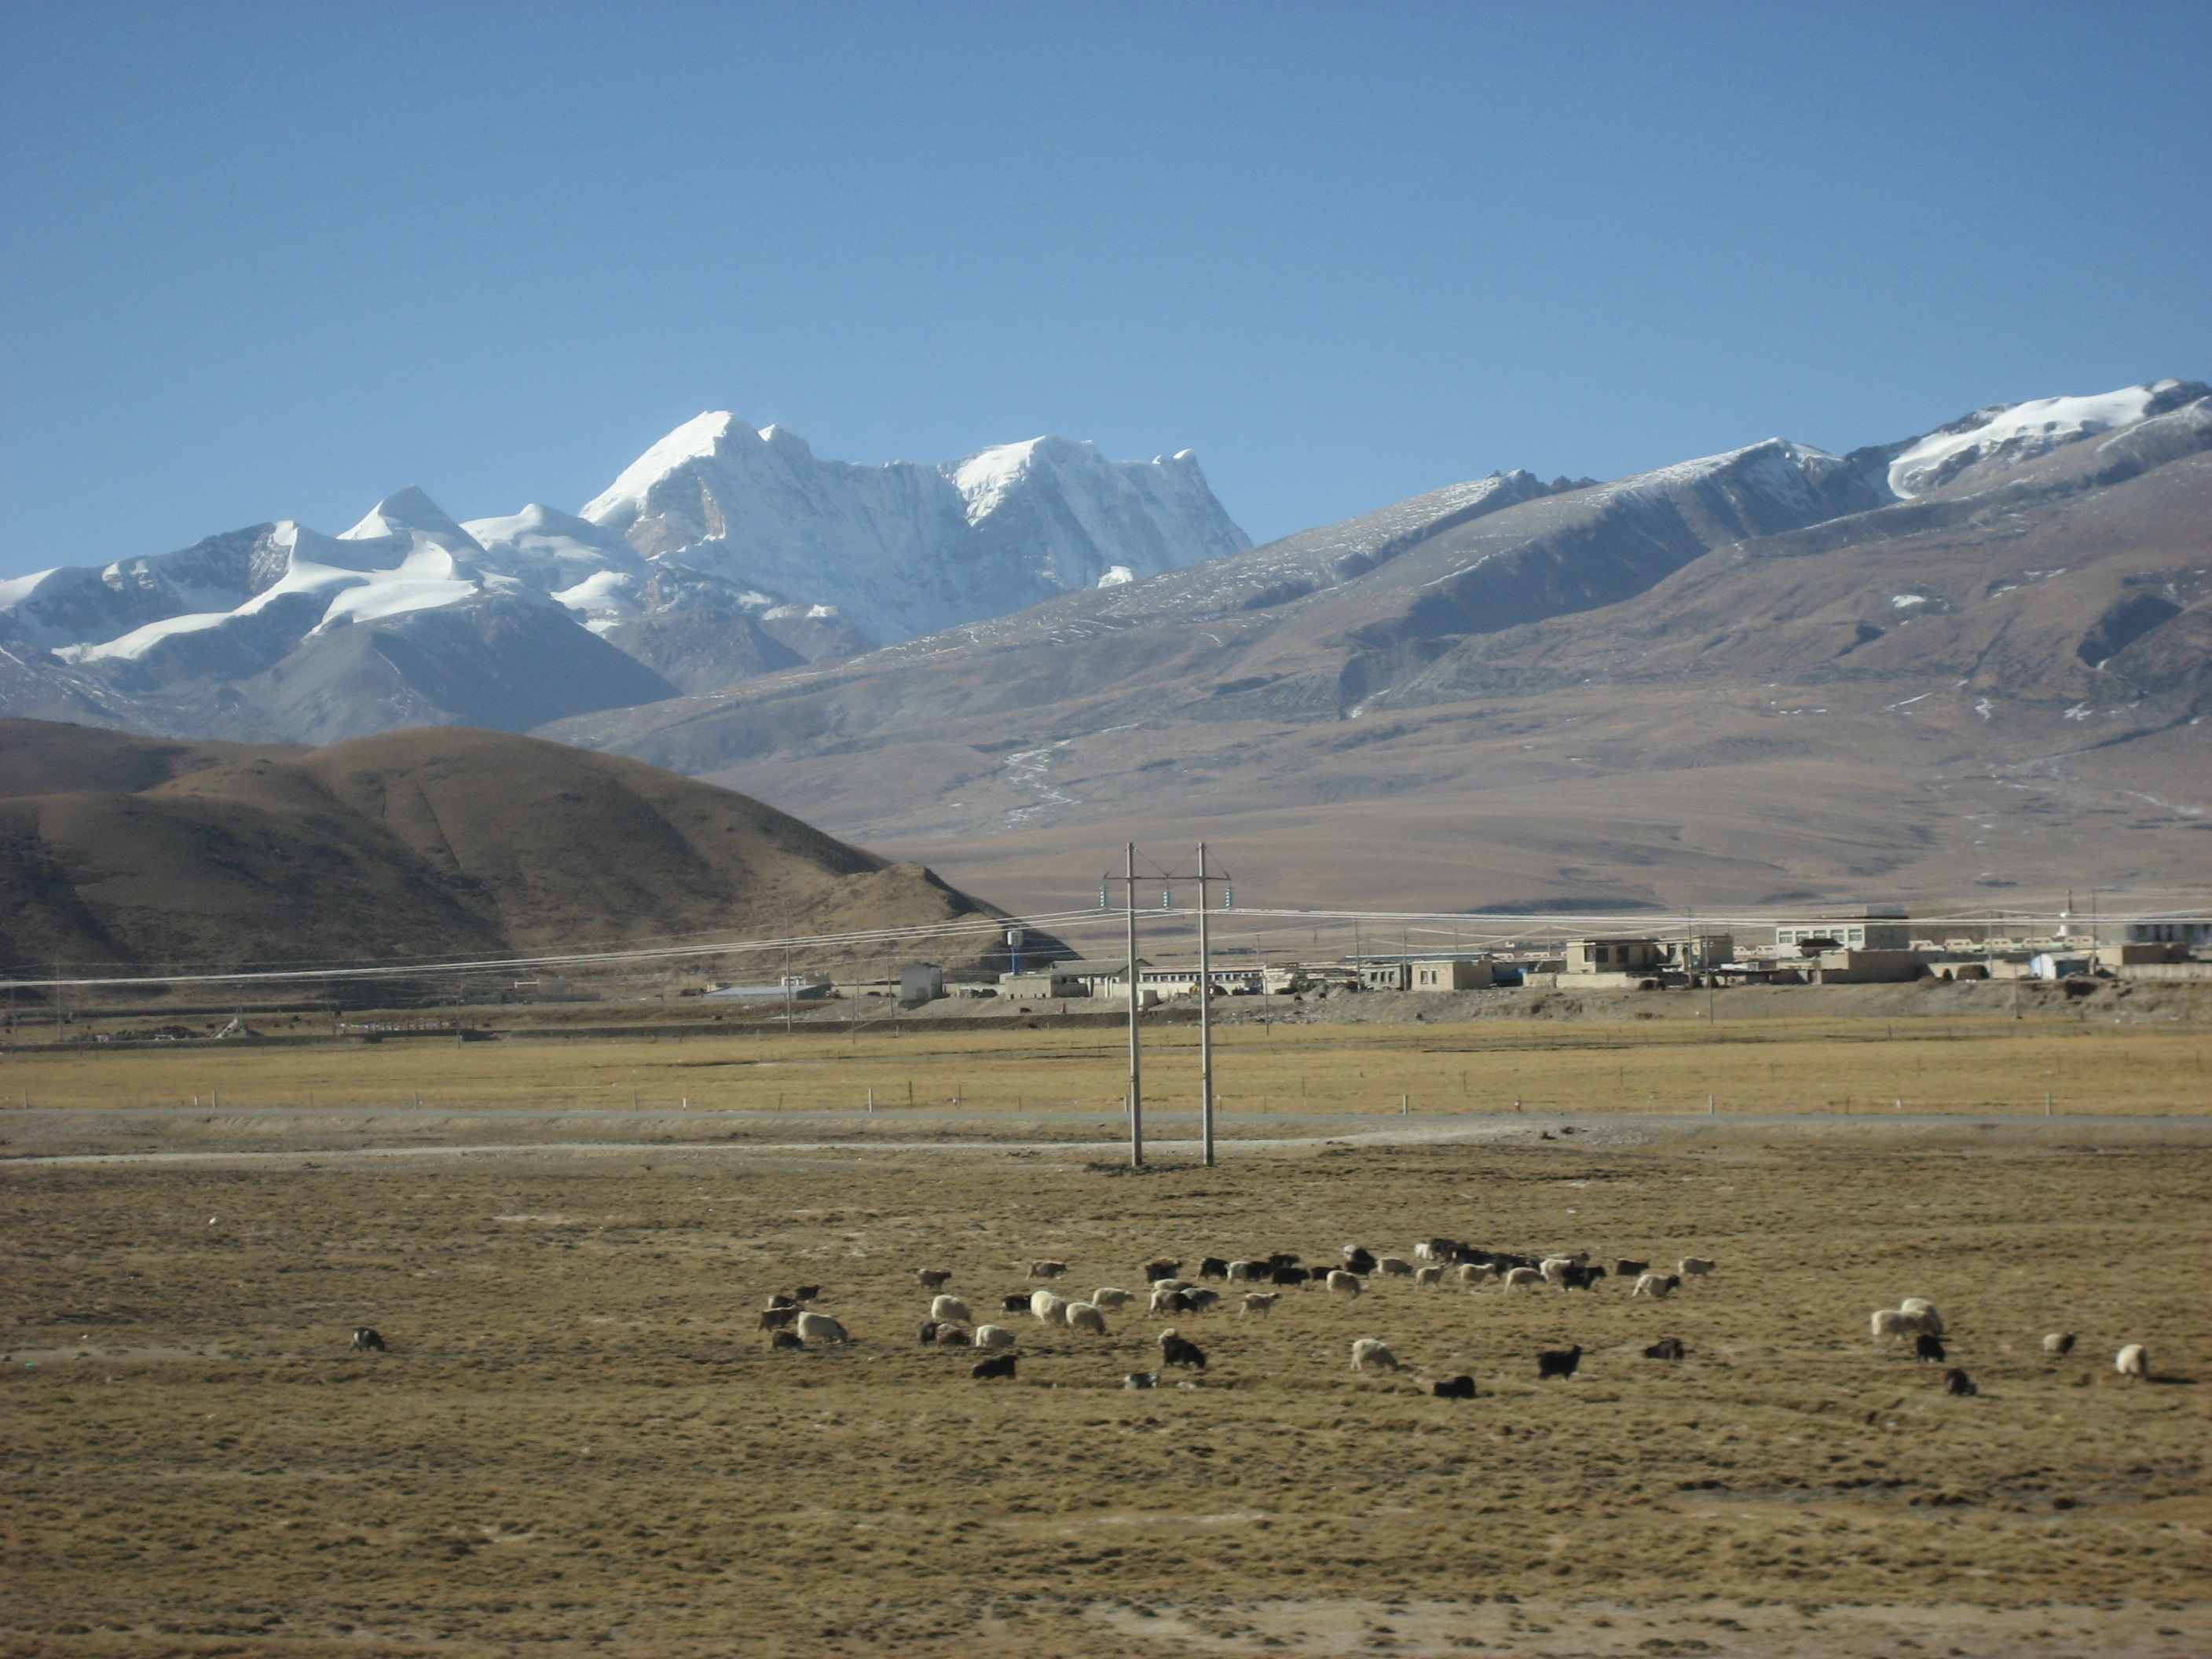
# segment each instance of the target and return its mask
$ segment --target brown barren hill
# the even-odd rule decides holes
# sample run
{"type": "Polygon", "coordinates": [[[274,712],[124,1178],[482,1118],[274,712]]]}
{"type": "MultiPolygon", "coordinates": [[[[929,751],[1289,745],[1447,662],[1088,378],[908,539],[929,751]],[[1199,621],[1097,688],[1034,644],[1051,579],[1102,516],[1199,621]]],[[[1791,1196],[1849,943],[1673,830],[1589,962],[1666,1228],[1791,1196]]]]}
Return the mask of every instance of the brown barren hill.
{"type": "Polygon", "coordinates": [[[0,724],[0,964],[15,973],[71,967],[325,963],[560,952],[690,938],[927,926],[1000,914],[915,865],[894,863],[833,838],[757,800],[639,762],[500,732],[446,726],[386,733],[316,749],[167,741],[21,720],[0,724]]]}

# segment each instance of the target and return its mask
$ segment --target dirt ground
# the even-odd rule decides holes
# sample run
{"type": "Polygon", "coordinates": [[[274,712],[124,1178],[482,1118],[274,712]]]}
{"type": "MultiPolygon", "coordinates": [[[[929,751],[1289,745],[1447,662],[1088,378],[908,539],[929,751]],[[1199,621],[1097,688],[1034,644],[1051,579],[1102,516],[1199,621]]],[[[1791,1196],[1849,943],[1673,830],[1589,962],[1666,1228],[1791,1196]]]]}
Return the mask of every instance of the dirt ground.
{"type": "Polygon", "coordinates": [[[2202,1118],[1801,1135],[1760,1121],[1686,1133],[1652,1122],[1557,1140],[1231,1141],[1221,1165],[1125,1173],[1103,1148],[1026,1141],[912,1149],[890,1141],[792,1151],[748,1140],[410,1155],[325,1150],[312,1121],[292,1126],[293,1155],[41,1163],[77,1142],[42,1115],[10,1115],[4,1213],[5,1650],[21,1654],[933,1654],[2192,1655],[2212,1648],[2204,1468],[2212,1330],[2203,1292],[2212,1137],[2202,1118]],[[1139,1285],[1151,1256],[1398,1249],[1437,1232],[1502,1249],[1717,1260],[1717,1273],[1655,1303],[1609,1279],[1593,1291],[1431,1290],[1378,1275],[1356,1303],[1291,1290],[1272,1316],[1111,1316],[1105,1339],[996,1312],[1036,1257],[1070,1261],[1069,1288],[1139,1285]],[[927,1266],[1021,1339],[1015,1381],[972,1381],[972,1353],[917,1346],[927,1266]],[[1937,1301],[1978,1396],[1947,1397],[1941,1371],[1869,1340],[1867,1314],[1913,1293],[1937,1301]],[[854,1340],[777,1353],[754,1327],[766,1296],[806,1282],[854,1340]],[[1207,1352],[1205,1372],[1128,1392],[1170,1322],[1207,1352]],[[1398,1376],[1354,1376],[1350,1341],[1382,1337],[1407,1364],[1398,1376]],[[1540,1383],[1536,1352],[1581,1346],[1579,1375],[1540,1383]],[[2157,1380],[2121,1379],[2112,1352],[2147,1342],[2157,1380]],[[1474,1401],[1430,1398],[1425,1378],[1473,1376],[1474,1401]],[[2041,1353],[2045,1330],[2080,1334],[2068,1358],[2041,1353]],[[386,1336],[382,1355],[348,1350],[359,1324],[386,1336]],[[1666,1335],[1690,1351],[1674,1364],[1641,1355],[1666,1335]]]}

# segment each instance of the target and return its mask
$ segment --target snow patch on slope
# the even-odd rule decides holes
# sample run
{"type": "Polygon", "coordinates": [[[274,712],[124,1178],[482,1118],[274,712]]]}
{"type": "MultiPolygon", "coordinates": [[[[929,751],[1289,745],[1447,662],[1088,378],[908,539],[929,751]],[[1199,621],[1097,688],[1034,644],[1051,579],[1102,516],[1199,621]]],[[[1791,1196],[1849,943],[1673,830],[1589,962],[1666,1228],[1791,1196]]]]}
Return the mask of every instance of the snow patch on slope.
{"type": "Polygon", "coordinates": [[[2051,398],[1981,410],[1920,440],[1892,460],[1887,475],[1890,489],[1904,499],[1941,485],[1975,462],[2002,456],[2009,461],[2025,460],[2075,441],[2144,420],[2162,396],[2180,387],[2179,380],[2166,380],[2092,396],[2051,398]]]}

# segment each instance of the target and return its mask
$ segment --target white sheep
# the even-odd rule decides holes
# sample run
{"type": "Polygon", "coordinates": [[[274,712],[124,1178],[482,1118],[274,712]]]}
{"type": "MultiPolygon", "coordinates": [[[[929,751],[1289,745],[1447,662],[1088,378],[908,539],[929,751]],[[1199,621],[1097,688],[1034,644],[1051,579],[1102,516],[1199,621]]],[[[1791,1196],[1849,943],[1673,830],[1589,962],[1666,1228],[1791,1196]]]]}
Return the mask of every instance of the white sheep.
{"type": "Polygon", "coordinates": [[[1148,1310],[1155,1317],[1176,1312],[1189,1305],[1186,1299],[1178,1303],[1178,1298],[1186,1297],[1188,1293],[1177,1285],[1164,1281],[1152,1288],[1148,1310]]]}
{"type": "Polygon", "coordinates": [[[940,1294],[934,1297],[931,1304],[929,1316],[932,1321],[971,1325],[975,1322],[969,1307],[962,1298],[948,1294],[940,1294]]]}
{"type": "Polygon", "coordinates": [[[1222,1299],[1221,1293],[1207,1288],[1197,1287],[1186,1290],[1182,1293],[1193,1311],[1205,1311],[1218,1304],[1222,1299]]]}
{"type": "Polygon", "coordinates": [[[1228,1265],[1226,1278],[1232,1282],[1265,1282],[1271,1274],[1272,1264],[1263,1261],[1238,1260],[1231,1261],[1228,1265]]]}
{"type": "Polygon", "coordinates": [[[1380,1273],[1386,1276],[1412,1277],[1414,1270],[1411,1263],[1397,1256],[1383,1256],[1378,1260],[1377,1267],[1380,1273]]]}
{"type": "Polygon", "coordinates": [[[1119,1287],[1105,1286],[1096,1290],[1089,1299],[1093,1305],[1105,1310],[1117,1311],[1134,1299],[1134,1293],[1119,1287]]]}
{"type": "Polygon", "coordinates": [[[1714,1272],[1717,1264],[1712,1260],[1695,1257],[1686,1257],[1680,1260],[1677,1268],[1678,1275],[1685,1279],[1705,1276],[1714,1272]]]}
{"type": "Polygon", "coordinates": [[[1066,1304],[1064,1299],[1049,1291],[1040,1290],[1031,1293],[1030,1310],[1033,1316],[1042,1322],[1049,1324],[1062,1322],[1062,1311],[1066,1304]]]}
{"type": "Polygon", "coordinates": [[[1441,1265],[1428,1265],[1419,1267],[1415,1272],[1414,1279],[1417,1286],[1431,1287],[1440,1287],[1445,1269],[1441,1265]]]}
{"type": "Polygon", "coordinates": [[[1270,1314],[1281,1297],[1281,1292],[1248,1292],[1242,1297],[1239,1310],[1240,1316],[1255,1313],[1270,1314]]]}
{"type": "Polygon", "coordinates": [[[1564,1286],[1567,1268],[1580,1265],[1571,1255],[1553,1255],[1543,1258],[1537,1270],[1545,1282],[1564,1286]]]}
{"type": "Polygon", "coordinates": [[[802,1341],[817,1341],[844,1344],[851,1340],[844,1327],[833,1316],[805,1310],[799,1314],[794,1323],[797,1334],[802,1341]]]}
{"type": "Polygon", "coordinates": [[[2139,1343],[2132,1343],[2121,1347],[2115,1358],[2115,1370],[2120,1375],[2148,1381],[2150,1372],[2147,1346],[2139,1343]]]}
{"type": "Polygon", "coordinates": [[[975,1328],[973,1337],[973,1345],[975,1348],[994,1351],[1011,1348],[1016,1346],[1018,1340],[1014,1333],[1006,1328],[994,1324],[985,1324],[975,1328]]]}
{"type": "Polygon", "coordinates": [[[1326,1285],[1329,1293],[1350,1299],[1357,1299],[1364,1289],[1362,1282],[1357,1275],[1346,1271],[1332,1269],[1328,1273],[1326,1285]]]}
{"type": "Polygon", "coordinates": [[[1063,1315],[1065,1323],[1072,1329],[1086,1331],[1103,1336],[1109,1334],[1103,1312],[1093,1304],[1079,1301],[1066,1304],[1063,1315]]]}
{"type": "Polygon", "coordinates": [[[1632,1297],[1646,1297],[1655,1299],[1665,1299],[1680,1285],[1677,1275],[1664,1275],[1653,1272],[1647,1272],[1639,1276],[1632,1292],[1632,1297]]]}
{"type": "Polygon", "coordinates": [[[1499,1271],[1493,1264],[1468,1263],[1457,1267],[1455,1275],[1461,1285],[1471,1286],[1494,1281],[1500,1276],[1499,1271]]]}
{"type": "Polygon", "coordinates": [[[1400,1369],[1400,1362],[1384,1342],[1373,1337],[1355,1340],[1351,1347],[1351,1368],[1358,1372],[1379,1371],[1395,1371],[1400,1369]]]}
{"type": "Polygon", "coordinates": [[[1899,1303],[1899,1312],[1918,1322],[1912,1328],[1914,1334],[1923,1333],[1937,1336],[1944,1335],[1944,1323],[1935,1304],[1925,1297],[1908,1297],[1899,1303]]]}
{"type": "Polygon", "coordinates": [[[2054,1333],[2045,1334],[2041,1346],[2047,1356],[2063,1357],[2069,1353],[2076,1340],[2073,1333],[2054,1333]]]}
{"type": "Polygon", "coordinates": [[[1908,1334],[1905,1328],[1906,1317],[1893,1308],[1874,1310],[1870,1319],[1871,1334],[1874,1340],[1895,1342],[1908,1334]]]}
{"type": "Polygon", "coordinates": [[[1504,1273],[1504,1283],[1507,1288],[1534,1285],[1543,1282],[1543,1274],[1537,1267],[1516,1267],[1504,1273]]]}

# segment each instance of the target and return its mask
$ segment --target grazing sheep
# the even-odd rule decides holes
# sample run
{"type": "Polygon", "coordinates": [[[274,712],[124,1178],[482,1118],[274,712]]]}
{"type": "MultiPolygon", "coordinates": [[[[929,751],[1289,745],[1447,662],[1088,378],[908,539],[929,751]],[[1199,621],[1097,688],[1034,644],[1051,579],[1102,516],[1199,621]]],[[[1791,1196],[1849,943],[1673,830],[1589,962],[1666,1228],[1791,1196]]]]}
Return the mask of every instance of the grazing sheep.
{"type": "Polygon", "coordinates": [[[1351,1346],[1351,1370],[1364,1374],[1371,1370],[1394,1372],[1401,1369],[1400,1362],[1384,1342],[1375,1338],[1362,1338],[1354,1340],[1351,1346]]]}
{"type": "Polygon", "coordinates": [[[1492,1265],[1482,1263],[1464,1263],[1454,1269],[1454,1275],[1461,1285],[1470,1286],[1494,1281],[1499,1277],[1498,1270],[1492,1265]]]}
{"type": "Polygon", "coordinates": [[[1644,1357],[1668,1360],[1679,1360],[1685,1357],[1686,1350],[1680,1340],[1668,1337],[1643,1350],[1644,1357]]]}
{"type": "Polygon", "coordinates": [[[1918,1362],[1941,1364],[1947,1360],[1947,1352],[1940,1337],[1923,1332],[1917,1334],[1915,1345],[1916,1358],[1918,1362]]]}
{"type": "Polygon", "coordinates": [[[1617,1259],[1613,1269],[1613,1276],[1634,1279],[1650,1269],[1650,1264],[1648,1261],[1636,1261],[1624,1258],[1617,1259]]]}
{"type": "Polygon", "coordinates": [[[1207,1367],[1204,1352],[1194,1343],[1180,1336],[1176,1330],[1170,1328],[1160,1333],[1158,1339],[1164,1365],[1186,1367],[1203,1370],[1207,1367]]]}
{"type": "Polygon", "coordinates": [[[795,1304],[764,1310],[759,1315],[757,1328],[763,1330],[782,1329],[789,1327],[801,1311],[795,1304]]]}
{"type": "Polygon", "coordinates": [[[1018,1355],[1005,1352],[978,1361],[971,1367],[970,1376],[975,1380],[1015,1379],[1018,1355]]]}
{"type": "Polygon", "coordinates": [[[385,1352],[386,1345],[380,1333],[371,1327],[354,1328],[350,1334],[349,1346],[354,1351],[367,1352],[385,1352]]]}
{"type": "Polygon", "coordinates": [[[934,1344],[940,1326],[939,1322],[933,1320],[922,1323],[918,1329],[918,1346],[929,1346],[934,1344]]]}
{"type": "Polygon", "coordinates": [[[1302,1258],[1297,1253],[1274,1252],[1268,1256],[1267,1262],[1271,1268],[1293,1267],[1300,1264],[1302,1258]]]}
{"type": "Polygon", "coordinates": [[[1164,1284],[1154,1289],[1150,1299],[1149,1310],[1153,1316],[1194,1311],[1194,1306],[1188,1293],[1181,1289],[1172,1288],[1164,1284]]]}
{"type": "Polygon", "coordinates": [[[962,1298],[947,1294],[939,1294],[933,1298],[930,1309],[930,1316],[933,1320],[972,1325],[974,1322],[969,1307],[962,1298]]]}
{"type": "Polygon", "coordinates": [[[1664,1299],[1680,1287],[1680,1280],[1678,1275],[1661,1275],[1656,1273],[1648,1272],[1639,1276],[1632,1292],[1632,1297],[1647,1297],[1656,1299],[1664,1299]]]}
{"type": "Polygon", "coordinates": [[[1134,1293],[1119,1287],[1105,1286],[1096,1290],[1089,1299],[1093,1305],[1108,1311],[1117,1311],[1134,1299],[1134,1293]]]}
{"type": "Polygon", "coordinates": [[[1079,1301],[1066,1304],[1063,1316],[1065,1323],[1072,1329],[1085,1331],[1102,1336],[1109,1334],[1103,1312],[1093,1304],[1079,1301]]]}
{"type": "Polygon", "coordinates": [[[1345,1267],[1354,1273],[1364,1276],[1372,1275],[1376,1269],[1376,1259],[1371,1253],[1364,1248],[1354,1244],[1348,1244],[1341,1249],[1340,1255],[1345,1267]]]}
{"type": "Polygon", "coordinates": [[[1364,1289],[1361,1280],[1356,1273],[1341,1270],[1332,1270],[1328,1273],[1326,1284],[1329,1293],[1348,1299],[1357,1299],[1364,1289]]]}
{"type": "Polygon", "coordinates": [[[1944,1380],[1946,1394],[1956,1397],[1975,1396],[1978,1392],[1978,1387],[1962,1368],[1952,1368],[1947,1371],[1944,1380]]]}
{"type": "Polygon", "coordinates": [[[1156,1283],[1161,1279],[1173,1278],[1179,1274],[1181,1270],[1181,1261],[1157,1259],[1145,1265],[1144,1270],[1148,1283],[1156,1283]]]}
{"type": "Polygon", "coordinates": [[[1413,1255],[1418,1261],[1448,1263],[1454,1260],[1460,1247],[1456,1241],[1440,1237],[1428,1238],[1417,1242],[1413,1248],[1413,1255]]]}
{"type": "Polygon", "coordinates": [[[1394,1256],[1385,1256],[1378,1259],[1377,1268],[1383,1276],[1412,1277],[1415,1270],[1411,1263],[1401,1258],[1394,1256]]]}
{"type": "Polygon", "coordinates": [[[805,1343],[798,1333],[787,1329],[778,1329],[772,1334],[770,1344],[771,1350],[802,1350],[805,1346],[805,1343]]]}
{"type": "Polygon", "coordinates": [[[1470,1376],[1463,1374],[1449,1379],[1431,1381],[1429,1387],[1431,1395],[1437,1398],[1473,1399],[1476,1397],[1475,1381],[1470,1376]]]}
{"type": "Polygon", "coordinates": [[[1540,1352],[1538,1358],[1540,1380],[1554,1377],[1571,1378],[1575,1376],[1583,1351],[1578,1345],[1565,1350],[1540,1352]]]}
{"type": "Polygon", "coordinates": [[[1239,1259],[1228,1261],[1226,1277],[1229,1282],[1262,1282],[1269,1271],[1268,1264],[1257,1261],[1239,1259]]]}
{"type": "Polygon", "coordinates": [[[795,1303],[803,1304],[817,1299],[821,1294],[822,1287],[818,1284],[796,1287],[789,1293],[795,1303]]]}
{"type": "Polygon", "coordinates": [[[1008,1293],[1002,1297],[1001,1312],[1006,1314],[1018,1314],[1030,1310],[1031,1293],[1025,1291],[1016,1293],[1008,1293]]]}
{"type": "Polygon", "coordinates": [[[1895,1309],[1875,1310],[1870,1316],[1871,1334],[1875,1340],[1894,1342],[1907,1334],[1905,1317],[1895,1309]]]}
{"type": "Polygon", "coordinates": [[[1311,1276],[1308,1269],[1293,1265],[1279,1265],[1270,1267],[1269,1282],[1278,1285],[1295,1285],[1306,1284],[1311,1276]]]}
{"type": "Polygon", "coordinates": [[[1218,1304],[1222,1299],[1220,1293],[1210,1289],[1188,1289],[1181,1292],[1191,1311],[1205,1311],[1218,1304]]]}
{"type": "Polygon", "coordinates": [[[769,1311],[785,1309],[795,1309],[799,1305],[796,1299],[789,1296],[780,1293],[771,1294],[767,1305],[769,1311]]]}
{"type": "Polygon", "coordinates": [[[1030,1264],[1026,1276],[1031,1279],[1054,1279],[1065,1274],[1068,1267],[1066,1261],[1046,1260],[1035,1261],[1030,1264]]]}
{"type": "Polygon", "coordinates": [[[1199,1276],[1201,1279],[1225,1279],[1229,1276],[1230,1262],[1224,1259],[1208,1256],[1202,1259],[1199,1269],[1199,1276]]]}
{"type": "Polygon", "coordinates": [[[1504,1277],[1504,1283],[1507,1288],[1536,1285],[1543,1282],[1543,1275],[1539,1268],[1526,1267],[1516,1267],[1507,1271],[1504,1277]]]}
{"type": "Polygon", "coordinates": [[[1039,1322],[1049,1324],[1062,1322],[1063,1310],[1066,1304],[1065,1299],[1048,1291],[1040,1290],[1031,1295],[1028,1310],[1039,1322]]]}
{"type": "Polygon", "coordinates": [[[1944,1323],[1934,1304],[1924,1297],[1911,1297],[1902,1299],[1898,1310],[1913,1322],[1907,1328],[1913,1331],[1939,1336],[1945,1334],[1944,1323]]]}
{"type": "Polygon", "coordinates": [[[1270,1314],[1277,1303],[1281,1299],[1281,1292],[1249,1292],[1242,1297],[1239,1310],[1240,1316],[1255,1313],[1270,1314]]]}
{"type": "Polygon", "coordinates": [[[1544,1258],[1539,1265],[1538,1272],[1545,1282],[1555,1285],[1563,1285],[1568,1270],[1579,1265],[1571,1256],[1554,1255],[1544,1258]]]}
{"type": "Polygon", "coordinates": [[[2147,1347],[2141,1343],[2132,1343],[2121,1347],[2115,1358],[2115,1370],[2118,1374],[2144,1381],[2148,1379],[2150,1372],[2147,1347]]]}
{"type": "Polygon", "coordinates": [[[851,1340],[844,1327],[833,1316],[811,1311],[804,1311],[799,1315],[795,1322],[797,1334],[803,1340],[844,1344],[851,1340]]]}
{"type": "Polygon", "coordinates": [[[916,1278],[922,1285],[933,1292],[939,1290],[950,1281],[953,1275],[951,1270],[935,1269],[921,1269],[916,1271],[916,1278]]]}
{"type": "Polygon", "coordinates": [[[1601,1266],[1575,1266],[1567,1267],[1559,1282],[1563,1291],[1582,1290],[1588,1291],[1596,1283],[1607,1276],[1607,1270],[1601,1266]]]}
{"type": "Polygon", "coordinates": [[[939,1326],[934,1340],[935,1346],[949,1347],[968,1347],[972,1346],[972,1339],[965,1328],[957,1324],[945,1323],[939,1326]]]}
{"type": "Polygon", "coordinates": [[[1147,1390],[1156,1389],[1159,1379],[1158,1372],[1133,1372],[1125,1374],[1121,1388],[1126,1390],[1147,1390]]]}
{"type": "Polygon", "coordinates": [[[1015,1346],[1018,1340],[1014,1333],[1004,1327],[994,1324],[986,1324],[976,1327],[973,1335],[972,1346],[991,1351],[1003,1350],[1015,1346]]]}
{"type": "Polygon", "coordinates": [[[1445,1270],[1442,1265],[1426,1265],[1417,1268],[1414,1274],[1414,1282],[1418,1287],[1441,1287],[1445,1270]]]}
{"type": "Polygon", "coordinates": [[[2045,1354],[2056,1358],[2063,1357],[2069,1352],[2075,1341],[2075,1333],[2050,1333],[2042,1338],[2042,1347],[2045,1354]]]}
{"type": "Polygon", "coordinates": [[[1717,1264],[1712,1260],[1695,1257],[1686,1257],[1680,1260],[1676,1270],[1677,1274],[1685,1279],[1708,1275],[1715,1271],[1717,1264]]]}

